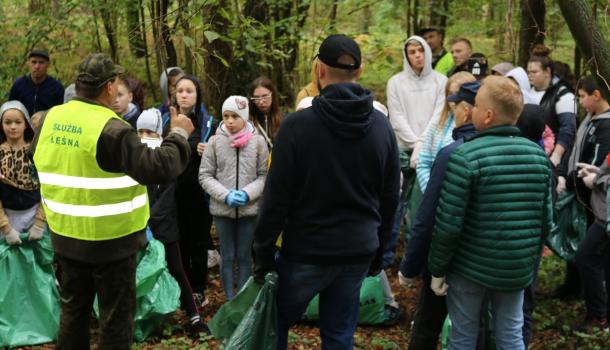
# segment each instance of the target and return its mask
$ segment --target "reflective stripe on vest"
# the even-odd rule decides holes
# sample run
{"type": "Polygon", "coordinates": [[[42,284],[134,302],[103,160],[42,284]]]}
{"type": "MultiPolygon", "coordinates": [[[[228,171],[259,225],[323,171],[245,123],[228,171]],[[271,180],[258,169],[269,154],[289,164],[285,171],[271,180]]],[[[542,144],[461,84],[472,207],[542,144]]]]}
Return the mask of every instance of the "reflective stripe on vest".
{"type": "Polygon", "coordinates": [[[42,201],[50,229],[56,234],[77,239],[95,241],[119,238],[145,228],[149,215],[149,209],[146,188],[124,173],[112,173],[102,170],[97,163],[97,143],[102,132],[108,121],[113,118],[123,121],[115,113],[105,107],[76,100],[52,108],[45,118],[35,151],[34,160],[40,177],[42,201]]]}

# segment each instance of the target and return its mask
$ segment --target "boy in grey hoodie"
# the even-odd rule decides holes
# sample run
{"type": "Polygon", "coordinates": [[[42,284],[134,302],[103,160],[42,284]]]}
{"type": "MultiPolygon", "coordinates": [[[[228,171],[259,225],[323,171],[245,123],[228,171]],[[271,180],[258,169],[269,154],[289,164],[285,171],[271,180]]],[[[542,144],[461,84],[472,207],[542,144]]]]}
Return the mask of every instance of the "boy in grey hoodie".
{"type": "Polygon", "coordinates": [[[593,327],[608,328],[608,290],[604,286],[610,279],[610,243],[606,230],[606,201],[605,195],[610,179],[606,157],[610,150],[610,105],[603,97],[597,84],[592,76],[587,76],[579,81],[577,88],[580,104],[587,111],[587,115],[578,129],[575,144],[569,157],[567,187],[574,187],[578,196],[583,203],[591,204],[586,206],[591,212],[588,220],[590,225],[585,238],[579,245],[576,257],[584,291],[587,314],[584,321],[576,328],[584,332],[590,332],[593,327]]]}

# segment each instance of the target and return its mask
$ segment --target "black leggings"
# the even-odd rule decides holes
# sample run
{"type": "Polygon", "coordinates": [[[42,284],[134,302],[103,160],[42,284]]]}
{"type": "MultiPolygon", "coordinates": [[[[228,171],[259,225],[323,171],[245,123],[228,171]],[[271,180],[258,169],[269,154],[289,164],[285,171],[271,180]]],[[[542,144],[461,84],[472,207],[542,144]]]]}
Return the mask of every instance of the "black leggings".
{"type": "Polygon", "coordinates": [[[170,243],[164,243],[165,248],[166,260],[169,272],[179,284],[181,291],[180,299],[182,305],[185,309],[189,317],[196,315],[198,315],[198,309],[193,298],[191,286],[188,280],[182,264],[179,242],[178,241],[170,243]]]}

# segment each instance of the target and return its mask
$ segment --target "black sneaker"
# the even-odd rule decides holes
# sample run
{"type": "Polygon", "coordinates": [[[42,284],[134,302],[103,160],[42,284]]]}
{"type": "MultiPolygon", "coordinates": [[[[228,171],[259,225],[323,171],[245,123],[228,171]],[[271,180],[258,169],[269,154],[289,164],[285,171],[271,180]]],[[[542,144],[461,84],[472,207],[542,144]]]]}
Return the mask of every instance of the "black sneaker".
{"type": "Polygon", "coordinates": [[[400,308],[389,305],[385,305],[384,316],[384,320],[382,324],[385,326],[392,326],[398,324],[399,321],[402,316],[402,312],[400,308]]]}

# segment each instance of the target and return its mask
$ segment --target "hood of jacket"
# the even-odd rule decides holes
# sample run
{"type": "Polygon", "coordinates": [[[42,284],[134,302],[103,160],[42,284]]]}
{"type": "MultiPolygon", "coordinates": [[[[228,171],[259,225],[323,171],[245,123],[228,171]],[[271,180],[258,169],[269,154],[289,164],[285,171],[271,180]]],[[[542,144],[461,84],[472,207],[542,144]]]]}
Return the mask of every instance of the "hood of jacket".
{"type": "Polygon", "coordinates": [[[419,79],[428,75],[432,70],[432,53],[430,48],[426,41],[422,37],[414,35],[410,37],[404,42],[402,51],[403,57],[403,70],[409,78],[415,79],[419,79]],[[424,67],[419,75],[414,71],[409,62],[406,53],[407,43],[414,40],[421,44],[424,49],[424,67]]]}
{"type": "Polygon", "coordinates": [[[511,78],[515,80],[519,86],[522,92],[523,96],[523,103],[528,104],[535,103],[529,93],[531,87],[529,81],[526,71],[521,67],[516,67],[508,72],[505,76],[511,78]]]}
{"type": "Polygon", "coordinates": [[[168,96],[169,92],[168,81],[168,74],[177,69],[181,71],[183,70],[179,67],[169,67],[164,70],[163,71],[160,76],[160,88],[162,92],[163,102],[164,104],[169,105],[169,100],[170,102],[171,97],[168,96]]]}
{"type": "Polygon", "coordinates": [[[348,139],[355,139],[363,137],[368,131],[372,123],[372,114],[374,111],[373,103],[374,99],[372,92],[355,83],[339,83],[327,86],[322,90],[320,96],[314,99],[312,103],[312,107],[325,126],[338,136],[348,139]]]}

